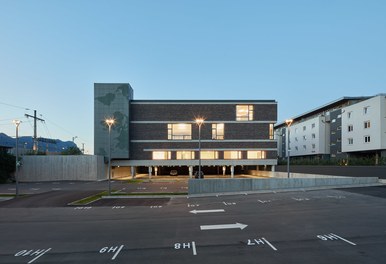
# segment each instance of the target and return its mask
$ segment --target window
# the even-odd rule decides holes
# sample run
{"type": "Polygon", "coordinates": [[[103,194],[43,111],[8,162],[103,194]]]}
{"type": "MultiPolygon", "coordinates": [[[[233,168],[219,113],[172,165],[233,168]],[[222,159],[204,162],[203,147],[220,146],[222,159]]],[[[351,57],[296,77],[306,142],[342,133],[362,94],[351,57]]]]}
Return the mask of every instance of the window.
{"type": "Polygon", "coordinates": [[[171,140],[191,140],[192,138],[192,124],[178,123],[176,124],[168,124],[168,139],[171,140]]]}
{"type": "Polygon", "coordinates": [[[363,108],[363,112],[365,115],[369,113],[369,108],[371,107],[367,106],[363,108]]]}
{"type": "Polygon", "coordinates": [[[217,140],[223,140],[224,138],[224,124],[222,123],[218,124],[212,124],[212,139],[217,140]]]}
{"type": "Polygon", "coordinates": [[[153,151],[152,154],[152,159],[155,160],[170,160],[171,158],[171,152],[169,151],[153,151]]]}
{"type": "Polygon", "coordinates": [[[307,146],[305,145],[303,145],[303,149],[306,150],[307,148],[307,146]]]}
{"type": "Polygon", "coordinates": [[[370,128],[370,121],[365,121],[364,123],[364,127],[365,129],[370,128]]]}
{"type": "Polygon", "coordinates": [[[370,136],[365,136],[364,139],[365,144],[366,143],[370,143],[370,136]]]}
{"type": "Polygon", "coordinates": [[[295,150],[298,151],[298,146],[295,146],[295,150]]]}
{"type": "Polygon", "coordinates": [[[216,151],[201,151],[201,159],[218,159],[218,152],[216,151]]]}
{"type": "Polygon", "coordinates": [[[247,151],[247,159],[266,159],[266,151],[247,151]]]}
{"type": "Polygon", "coordinates": [[[353,138],[348,138],[348,143],[349,145],[353,145],[353,138]]]}
{"type": "Polygon", "coordinates": [[[296,143],[298,140],[298,138],[296,136],[295,139],[296,143]]]}
{"type": "Polygon", "coordinates": [[[306,135],[303,135],[303,141],[307,140],[306,139],[306,135]]]}
{"type": "Polygon", "coordinates": [[[315,128],[315,123],[312,123],[312,128],[315,128]]]}
{"type": "Polygon", "coordinates": [[[348,132],[352,132],[353,130],[353,125],[348,125],[348,132]]]}
{"type": "Polygon", "coordinates": [[[298,133],[298,128],[295,128],[295,133],[298,133]]]}
{"type": "Polygon", "coordinates": [[[239,121],[249,121],[253,120],[253,105],[237,105],[236,108],[236,120],[239,121]]]}
{"type": "Polygon", "coordinates": [[[314,133],[312,133],[312,139],[315,139],[316,138],[316,134],[314,133]]]}
{"type": "Polygon", "coordinates": [[[312,144],[312,149],[315,149],[316,147],[316,145],[314,144],[312,144]]]}
{"type": "Polygon", "coordinates": [[[191,160],[195,159],[195,152],[193,151],[177,151],[176,154],[176,159],[179,160],[191,160]]]}
{"type": "Polygon", "coordinates": [[[269,124],[269,139],[274,139],[274,124],[269,124]]]}
{"type": "Polygon", "coordinates": [[[303,126],[303,131],[306,131],[306,126],[303,126]]]}
{"type": "Polygon", "coordinates": [[[352,116],[352,112],[348,112],[347,115],[347,116],[349,120],[352,116]]]}
{"type": "Polygon", "coordinates": [[[240,159],[242,158],[241,153],[241,151],[224,151],[224,159],[240,159]]]}

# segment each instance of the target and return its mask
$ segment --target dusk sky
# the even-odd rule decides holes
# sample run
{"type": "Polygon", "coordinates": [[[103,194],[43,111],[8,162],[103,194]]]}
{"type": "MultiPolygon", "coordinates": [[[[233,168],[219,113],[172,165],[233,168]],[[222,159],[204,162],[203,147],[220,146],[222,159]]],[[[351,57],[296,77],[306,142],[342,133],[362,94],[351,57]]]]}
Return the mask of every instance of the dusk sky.
{"type": "Polygon", "coordinates": [[[33,120],[25,118],[24,114],[32,115],[35,108],[39,117],[46,120],[45,124],[38,123],[38,136],[71,140],[75,136],[79,148],[83,142],[88,153],[93,153],[93,83],[98,82],[115,82],[130,83],[134,90],[134,99],[254,99],[275,99],[278,103],[278,123],[345,96],[358,96],[373,95],[386,92],[386,0],[305,1],[213,0],[140,0],[136,1],[100,0],[38,0],[32,1],[0,0],[0,132],[15,136],[15,127],[12,123],[13,119],[21,119],[20,136],[33,136],[33,120]]]}

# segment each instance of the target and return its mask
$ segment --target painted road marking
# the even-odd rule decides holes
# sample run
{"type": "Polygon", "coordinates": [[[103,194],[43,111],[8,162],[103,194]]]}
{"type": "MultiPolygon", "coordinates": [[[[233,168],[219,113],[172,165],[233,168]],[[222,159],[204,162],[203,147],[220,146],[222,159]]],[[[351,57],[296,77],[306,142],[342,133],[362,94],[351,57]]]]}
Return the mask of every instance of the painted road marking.
{"type": "Polygon", "coordinates": [[[249,246],[256,246],[263,245],[267,244],[269,246],[275,251],[277,251],[277,249],[267,240],[263,237],[260,239],[248,239],[247,244],[249,246]]]}
{"type": "Polygon", "coordinates": [[[325,241],[329,241],[338,240],[338,239],[343,241],[354,246],[356,246],[356,244],[348,240],[337,235],[333,233],[329,233],[331,234],[323,235],[318,235],[317,237],[322,240],[325,241]]]}
{"type": "Polygon", "coordinates": [[[197,255],[197,251],[195,241],[191,241],[193,242],[181,243],[175,243],[174,245],[174,249],[178,250],[183,249],[188,249],[192,248],[193,255],[197,255]]]}
{"type": "Polygon", "coordinates": [[[137,190],[146,190],[148,188],[144,187],[138,187],[137,190]]]}
{"type": "Polygon", "coordinates": [[[236,205],[236,203],[234,202],[223,202],[224,205],[228,206],[232,205],[236,205]]]}
{"type": "Polygon", "coordinates": [[[167,190],[169,188],[165,187],[160,187],[161,190],[167,190]]]}
{"type": "Polygon", "coordinates": [[[126,207],[124,206],[113,206],[112,209],[123,209],[126,207]]]}
{"type": "Polygon", "coordinates": [[[53,191],[57,191],[62,189],[61,188],[52,188],[53,191]]]}
{"type": "Polygon", "coordinates": [[[91,206],[87,207],[75,207],[74,210],[88,210],[92,208],[91,206]]]}
{"type": "Polygon", "coordinates": [[[187,206],[190,207],[198,207],[201,205],[197,204],[189,204],[188,202],[187,206]]]}
{"type": "Polygon", "coordinates": [[[29,250],[22,250],[16,253],[15,256],[16,257],[35,256],[37,256],[28,262],[28,263],[32,263],[39,258],[51,250],[53,248],[49,248],[47,249],[39,249],[33,250],[35,249],[29,250]]]}
{"type": "Polygon", "coordinates": [[[265,203],[269,203],[272,201],[270,200],[259,200],[257,201],[264,204],[265,203]]]}
{"type": "Polygon", "coordinates": [[[150,206],[150,208],[154,209],[155,208],[162,208],[162,206],[150,206]]]}
{"type": "Polygon", "coordinates": [[[115,253],[111,259],[111,260],[115,260],[117,256],[118,256],[122,249],[123,249],[124,245],[122,245],[118,247],[118,246],[103,247],[99,252],[100,254],[109,253],[115,253]]]}
{"type": "Polygon", "coordinates": [[[206,213],[212,213],[225,212],[225,210],[223,209],[215,209],[211,210],[194,210],[188,212],[195,214],[206,213]]]}
{"type": "Polygon", "coordinates": [[[293,197],[292,199],[296,201],[308,201],[311,199],[307,198],[299,198],[293,197]]]}
{"type": "Polygon", "coordinates": [[[204,225],[200,226],[200,229],[203,230],[213,230],[230,229],[237,229],[239,228],[241,230],[245,229],[248,225],[247,225],[240,223],[236,223],[234,224],[230,224],[212,225],[204,225]]]}

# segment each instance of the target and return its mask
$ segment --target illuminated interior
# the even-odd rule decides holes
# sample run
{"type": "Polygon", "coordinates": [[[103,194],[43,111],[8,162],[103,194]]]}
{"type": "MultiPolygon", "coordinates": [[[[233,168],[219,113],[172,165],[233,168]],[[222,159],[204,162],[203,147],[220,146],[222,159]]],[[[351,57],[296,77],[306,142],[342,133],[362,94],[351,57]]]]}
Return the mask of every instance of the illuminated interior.
{"type": "Polygon", "coordinates": [[[224,123],[220,123],[218,124],[212,124],[212,139],[217,140],[223,140],[224,138],[224,123]]]}
{"type": "Polygon", "coordinates": [[[224,151],[224,159],[242,159],[242,156],[241,151],[224,151]]]}
{"type": "Polygon", "coordinates": [[[266,159],[266,151],[247,151],[247,159],[266,159]]]}
{"type": "Polygon", "coordinates": [[[218,159],[218,151],[201,151],[201,159],[218,159]]]}
{"type": "Polygon", "coordinates": [[[171,158],[171,152],[169,151],[153,151],[152,154],[152,159],[155,160],[170,160],[171,158]]]}
{"type": "Polygon", "coordinates": [[[179,160],[193,160],[195,158],[195,154],[194,151],[177,151],[176,154],[176,159],[179,160]]]}
{"type": "Polygon", "coordinates": [[[181,123],[177,123],[175,124],[168,124],[168,139],[171,140],[191,140],[192,138],[192,126],[191,124],[181,123]]]}
{"type": "Polygon", "coordinates": [[[237,105],[236,108],[236,120],[239,121],[249,121],[253,120],[253,105],[237,105]]]}

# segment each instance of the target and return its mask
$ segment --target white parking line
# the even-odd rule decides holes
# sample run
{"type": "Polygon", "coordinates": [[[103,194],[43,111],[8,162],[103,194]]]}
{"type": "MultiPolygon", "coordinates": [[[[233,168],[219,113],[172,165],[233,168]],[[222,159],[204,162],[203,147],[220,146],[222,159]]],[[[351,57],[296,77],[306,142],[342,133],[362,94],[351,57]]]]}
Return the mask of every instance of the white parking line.
{"type": "Polygon", "coordinates": [[[29,260],[28,264],[32,263],[39,258],[52,249],[50,248],[46,250],[36,257],[30,261],[29,260]]]}
{"type": "Polygon", "coordinates": [[[123,248],[124,246],[125,245],[121,245],[117,252],[115,253],[112,259],[112,260],[116,260],[115,259],[123,248]]]}

